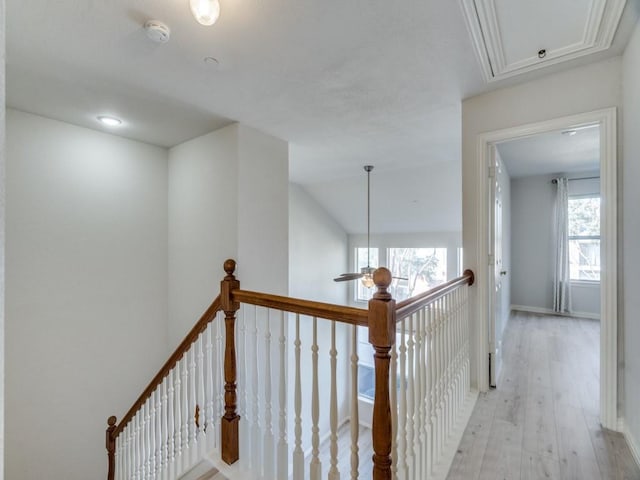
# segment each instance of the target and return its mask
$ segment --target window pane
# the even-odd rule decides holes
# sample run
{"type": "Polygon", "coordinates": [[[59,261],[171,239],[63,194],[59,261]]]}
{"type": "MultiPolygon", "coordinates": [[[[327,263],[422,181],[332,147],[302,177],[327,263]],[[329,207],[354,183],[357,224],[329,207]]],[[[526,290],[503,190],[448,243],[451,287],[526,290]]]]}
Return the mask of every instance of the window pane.
{"type": "Polygon", "coordinates": [[[588,197],[586,198],[570,198],[568,204],[568,210],[569,236],[600,236],[600,197],[588,197]]]}
{"type": "Polygon", "coordinates": [[[569,242],[570,266],[570,278],[573,280],[585,280],[600,281],[600,239],[571,239],[569,242]]]}
{"type": "Polygon", "coordinates": [[[400,301],[422,293],[446,281],[447,275],[447,248],[389,248],[388,257],[389,268],[395,277],[404,277],[404,279],[394,279],[391,286],[391,292],[395,300],[400,301]]]}

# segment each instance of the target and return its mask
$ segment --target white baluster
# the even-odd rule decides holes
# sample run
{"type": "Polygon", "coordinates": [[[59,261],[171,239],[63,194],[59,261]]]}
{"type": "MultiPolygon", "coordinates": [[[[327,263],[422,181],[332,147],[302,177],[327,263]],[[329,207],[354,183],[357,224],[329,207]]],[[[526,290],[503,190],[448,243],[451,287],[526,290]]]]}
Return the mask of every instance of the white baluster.
{"type": "Polygon", "coordinates": [[[190,433],[189,428],[191,415],[190,414],[189,396],[190,386],[189,363],[188,352],[183,356],[182,371],[182,404],[181,406],[183,410],[182,419],[182,440],[183,446],[181,463],[180,463],[182,471],[185,471],[188,466],[189,462],[190,433]]]}
{"type": "Polygon", "coordinates": [[[251,464],[253,472],[256,478],[260,476],[262,471],[262,447],[261,442],[260,407],[259,381],[260,377],[259,372],[259,333],[257,313],[257,308],[253,309],[254,324],[253,359],[252,392],[252,403],[253,411],[252,420],[253,422],[252,429],[251,464]]]}
{"type": "Polygon", "coordinates": [[[150,409],[149,422],[149,436],[150,440],[149,449],[149,478],[154,479],[156,478],[157,441],[157,430],[156,403],[157,391],[154,391],[149,399],[150,403],[149,405],[150,409]]]}
{"type": "Polygon", "coordinates": [[[269,480],[274,478],[275,469],[274,468],[274,438],[272,426],[272,394],[271,357],[271,327],[270,322],[271,310],[267,310],[265,322],[265,333],[264,337],[265,343],[264,368],[265,373],[264,394],[265,415],[264,418],[264,456],[263,460],[264,476],[265,480],[269,480]]]}
{"type": "Polygon", "coordinates": [[[437,302],[437,309],[438,321],[437,332],[438,343],[437,354],[438,376],[438,425],[437,423],[438,442],[437,446],[438,450],[437,459],[439,460],[443,451],[444,441],[444,355],[445,346],[444,337],[444,307],[442,299],[441,297],[437,302]]]}
{"type": "Polygon", "coordinates": [[[407,439],[406,435],[407,421],[407,393],[406,376],[407,372],[406,365],[406,358],[407,356],[405,318],[401,320],[401,339],[399,351],[400,367],[400,391],[398,433],[398,476],[402,479],[407,479],[408,466],[407,461],[407,439]]]}
{"type": "Polygon", "coordinates": [[[206,390],[205,399],[205,417],[204,426],[206,438],[206,450],[209,451],[215,447],[215,438],[217,434],[215,419],[214,406],[215,387],[214,384],[214,371],[218,366],[214,364],[213,339],[213,333],[214,325],[219,321],[217,317],[207,326],[206,333],[206,343],[205,348],[206,352],[205,375],[206,390]]]}
{"type": "Polygon", "coordinates": [[[155,413],[156,423],[156,432],[155,439],[156,437],[155,454],[155,478],[161,478],[162,468],[163,445],[162,421],[164,414],[162,406],[162,391],[164,380],[157,388],[156,393],[156,409],[155,413]]]}
{"type": "Polygon", "coordinates": [[[423,466],[424,458],[423,451],[424,429],[424,396],[423,391],[424,387],[423,380],[423,353],[424,349],[423,342],[423,324],[422,326],[423,308],[415,314],[415,320],[416,324],[415,333],[416,344],[415,349],[415,363],[416,367],[415,374],[415,423],[416,427],[414,447],[415,465],[416,468],[415,473],[416,478],[424,478],[424,470],[423,466]]]}
{"type": "Polygon", "coordinates": [[[310,467],[310,480],[321,480],[321,463],[319,457],[319,398],[318,375],[318,355],[317,332],[317,318],[313,317],[313,330],[312,357],[312,406],[312,457],[310,467]]]}
{"type": "Polygon", "coordinates": [[[358,332],[358,327],[354,325],[352,328],[351,341],[351,376],[352,380],[351,385],[351,415],[350,422],[351,444],[351,480],[358,480],[359,476],[359,448],[358,444],[359,436],[359,413],[358,390],[358,356],[357,352],[358,332]]]}
{"type": "Polygon", "coordinates": [[[436,359],[435,361],[434,326],[435,314],[434,303],[428,304],[427,329],[427,409],[427,463],[428,467],[427,474],[432,475],[435,462],[435,447],[436,443],[435,428],[435,423],[436,419],[435,412],[435,367],[436,359]]]}
{"type": "Polygon", "coordinates": [[[135,440],[134,459],[135,465],[133,478],[137,480],[142,478],[141,471],[141,441],[140,428],[141,424],[139,411],[134,417],[135,423],[135,440]]]}
{"type": "Polygon", "coordinates": [[[414,365],[414,348],[415,344],[414,337],[414,328],[413,315],[408,316],[408,337],[407,382],[407,463],[408,465],[407,478],[415,478],[415,468],[414,447],[415,437],[414,433],[415,411],[415,388],[414,365]]]}
{"type": "Polygon", "coordinates": [[[148,432],[149,434],[148,423],[148,404],[149,403],[145,402],[140,410],[142,423],[141,430],[141,442],[142,468],[141,470],[142,474],[142,478],[146,480],[149,478],[148,471],[149,473],[149,439],[148,432]]]}
{"type": "Polygon", "coordinates": [[[204,362],[204,351],[205,335],[203,331],[199,336],[197,341],[198,349],[197,365],[198,377],[198,387],[197,412],[198,425],[196,425],[197,431],[198,457],[201,458],[206,454],[206,449],[205,426],[206,422],[205,411],[205,385],[204,362]]]}
{"type": "Polygon", "coordinates": [[[161,477],[163,480],[168,477],[169,441],[170,436],[168,419],[169,415],[168,396],[167,387],[169,380],[169,376],[164,378],[162,383],[161,404],[162,419],[161,428],[161,473],[162,473],[161,477]]]}
{"type": "Polygon", "coordinates": [[[182,394],[181,373],[183,360],[179,360],[174,368],[175,372],[175,396],[174,400],[175,408],[175,440],[176,444],[175,463],[175,467],[176,473],[181,472],[180,464],[181,465],[183,449],[182,424],[182,394]]]}
{"type": "Polygon", "coordinates": [[[198,451],[196,426],[195,423],[195,413],[197,402],[197,398],[196,385],[197,381],[196,374],[196,345],[194,342],[190,348],[190,364],[189,377],[190,391],[187,404],[189,440],[189,450],[190,454],[187,458],[189,466],[198,461],[197,455],[198,451]]]}
{"type": "Polygon", "coordinates": [[[239,413],[243,420],[239,423],[240,447],[240,458],[243,468],[247,468],[250,464],[250,441],[248,391],[249,387],[248,374],[248,363],[246,357],[249,353],[247,347],[247,338],[246,309],[242,307],[238,312],[238,326],[239,334],[237,342],[238,346],[238,357],[237,382],[239,390],[239,413]]]}
{"type": "Polygon", "coordinates": [[[300,360],[301,352],[300,329],[300,316],[296,313],[295,326],[295,340],[294,344],[295,348],[295,396],[294,400],[295,418],[295,427],[294,431],[295,437],[295,446],[293,454],[293,479],[298,480],[304,480],[304,453],[302,449],[302,433],[301,410],[301,369],[300,360]]]}
{"type": "Polygon", "coordinates": [[[279,381],[279,436],[277,460],[277,478],[288,479],[288,458],[287,427],[287,418],[286,411],[287,393],[286,384],[287,380],[286,367],[286,347],[285,324],[285,313],[280,311],[280,327],[279,348],[280,358],[279,381]]]}
{"type": "Polygon", "coordinates": [[[167,385],[168,409],[167,449],[167,478],[172,479],[176,477],[175,466],[176,444],[176,432],[175,409],[175,371],[177,367],[176,365],[169,373],[167,385]]]}
{"type": "Polygon", "coordinates": [[[338,469],[338,447],[337,443],[338,437],[337,433],[338,425],[337,387],[337,360],[336,337],[336,321],[331,321],[331,338],[330,359],[331,372],[330,377],[330,464],[331,464],[328,475],[328,480],[340,480],[340,473],[338,469]]]}

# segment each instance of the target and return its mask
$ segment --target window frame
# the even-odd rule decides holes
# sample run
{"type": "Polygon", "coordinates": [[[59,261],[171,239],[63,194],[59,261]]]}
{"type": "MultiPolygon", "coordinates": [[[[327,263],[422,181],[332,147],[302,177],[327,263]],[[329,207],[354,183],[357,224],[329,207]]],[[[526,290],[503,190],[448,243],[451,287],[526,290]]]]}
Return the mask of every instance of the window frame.
{"type": "MultiPolygon", "coordinates": [[[[598,255],[599,259],[599,264],[601,264],[602,251],[601,234],[597,235],[568,235],[568,241],[577,240],[599,240],[599,251],[598,255]]],[[[571,277],[571,268],[569,269],[570,279],[570,283],[574,285],[599,285],[601,281],[600,271],[599,273],[599,279],[583,279],[571,277]]],[[[581,199],[596,198],[601,202],[601,193],[589,193],[585,194],[568,195],[569,202],[573,199],[581,199]]],[[[601,214],[598,220],[600,231],[602,230],[601,221],[601,214]]],[[[569,222],[569,213],[567,210],[567,222],[569,222]]]]}

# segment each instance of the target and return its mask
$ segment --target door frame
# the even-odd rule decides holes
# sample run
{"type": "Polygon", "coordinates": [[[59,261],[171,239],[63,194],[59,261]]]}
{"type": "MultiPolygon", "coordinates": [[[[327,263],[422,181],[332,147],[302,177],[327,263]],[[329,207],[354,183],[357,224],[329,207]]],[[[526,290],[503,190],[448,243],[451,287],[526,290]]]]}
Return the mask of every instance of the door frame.
{"type": "Polygon", "coordinates": [[[617,349],[617,147],[617,109],[612,107],[604,109],[537,122],[479,134],[476,139],[476,149],[478,186],[475,197],[478,218],[476,235],[477,249],[481,256],[477,268],[477,278],[483,280],[477,283],[478,316],[477,357],[478,386],[483,392],[489,389],[489,304],[493,288],[493,268],[489,266],[488,257],[490,250],[490,228],[489,207],[490,196],[489,171],[491,146],[509,140],[587,125],[598,124],[600,128],[601,239],[600,379],[600,420],[603,427],[613,430],[619,430],[617,404],[617,349]]]}

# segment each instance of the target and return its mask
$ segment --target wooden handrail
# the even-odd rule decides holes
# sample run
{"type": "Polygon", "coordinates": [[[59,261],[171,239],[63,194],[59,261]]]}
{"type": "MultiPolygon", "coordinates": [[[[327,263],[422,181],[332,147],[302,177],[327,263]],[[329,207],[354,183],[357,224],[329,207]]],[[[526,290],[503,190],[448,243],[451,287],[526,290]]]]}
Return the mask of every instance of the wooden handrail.
{"type": "Polygon", "coordinates": [[[353,325],[368,326],[368,310],[319,302],[274,295],[242,290],[234,290],[232,293],[233,300],[242,303],[250,304],[324,319],[332,320],[353,325]]]}
{"type": "Polygon", "coordinates": [[[470,286],[474,284],[475,278],[473,271],[466,269],[462,276],[435,287],[425,292],[398,303],[396,307],[396,314],[397,322],[416,312],[426,305],[449,293],[459,286],[467,284],[470,286]]]}
{"type": "Polygon", "coordinates": [[[138,411],[155,390],[197,339],[200,334],[204,331],[209,323],[214,320],[216,315],[222,308],[220,297],[219,295],[204,313],[195,325],[182,341],[171,356],[151,381],[129,410],[120,421],[116,428],[112,430],[111,435],[114,441],[138,411]]]}

